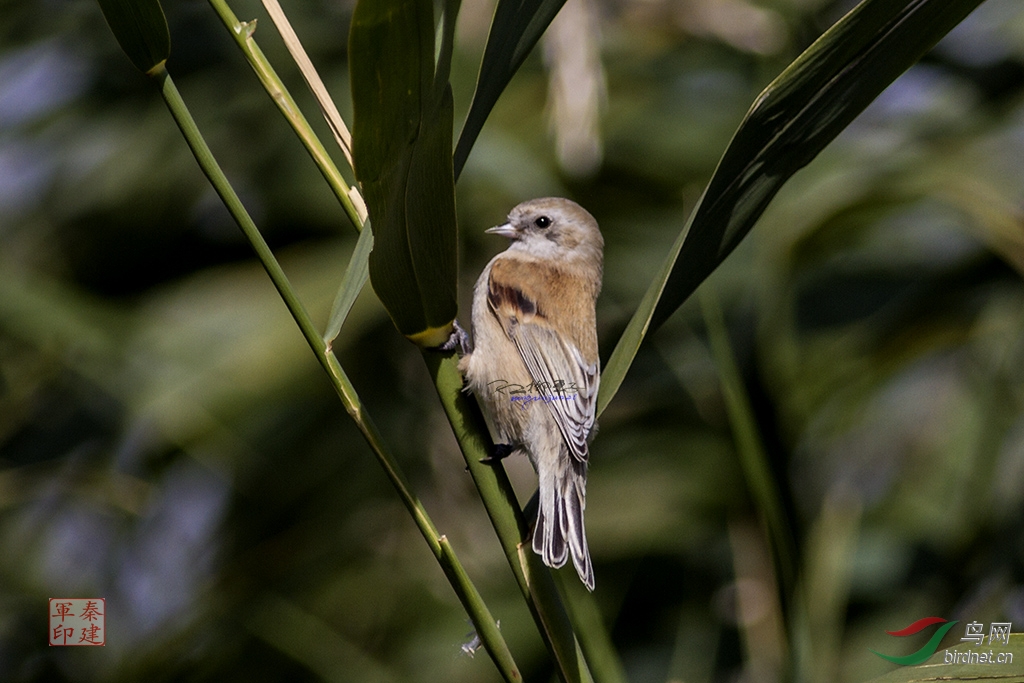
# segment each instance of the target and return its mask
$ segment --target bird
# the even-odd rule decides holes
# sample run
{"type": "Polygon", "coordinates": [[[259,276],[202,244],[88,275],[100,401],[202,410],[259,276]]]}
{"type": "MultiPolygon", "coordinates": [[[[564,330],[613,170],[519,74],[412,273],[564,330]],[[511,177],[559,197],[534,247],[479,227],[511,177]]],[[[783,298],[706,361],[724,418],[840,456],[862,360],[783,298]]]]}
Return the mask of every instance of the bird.
{"type": "Polygon", "coordinates": [[[484,231],[510,239],[510,246],[487,263],[474,288],[472,311],[473,348],[458,361],[468,389],[477,397],[495,445],[494,458],[525,451],[538,474],[538,512],[532,535],[532,548],[549,567],[562,567],[570,556],[582,583],[593,592],[595,583],[584,523],[590,442],[596,432],[596,402],[601,377],[596,322],[596,302],[602,283],[604,241],[595,217],[578,204],[565,198],[548,197],[526,201],[512,208],[505,223],[484,231]]]}

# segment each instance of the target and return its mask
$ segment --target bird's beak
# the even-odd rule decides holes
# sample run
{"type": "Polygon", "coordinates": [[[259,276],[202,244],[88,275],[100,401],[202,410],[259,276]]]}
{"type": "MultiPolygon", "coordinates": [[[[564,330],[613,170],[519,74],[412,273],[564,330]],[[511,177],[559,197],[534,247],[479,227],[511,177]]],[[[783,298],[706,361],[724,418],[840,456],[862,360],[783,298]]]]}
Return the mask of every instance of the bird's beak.
{"type": "Polygon", "coordinates": [[[506,223],[485,230],[486,233],[500,235],[514,240],[519,235],[519,231],[510,223],[506,223]]]}

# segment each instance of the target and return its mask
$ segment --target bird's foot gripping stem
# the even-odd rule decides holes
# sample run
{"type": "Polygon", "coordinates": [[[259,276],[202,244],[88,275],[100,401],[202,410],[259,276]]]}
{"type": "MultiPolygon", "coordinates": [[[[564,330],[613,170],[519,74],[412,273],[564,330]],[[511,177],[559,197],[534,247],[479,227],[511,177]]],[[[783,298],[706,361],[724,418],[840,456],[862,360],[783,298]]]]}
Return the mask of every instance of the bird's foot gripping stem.
{"type": "Polygon", "coordinates": [[[480,462],[490,464],[499,462],[513,453],[516,449],[513,445],[507,444],[495,444],[493,449],[490,455],[480,460],[480,462]]]}
{"type": "Polygon", "coordinates": [[[468,335],[456,319],[453,322],[453,329],[447,341],[435,348],[439,351],[446,352],[457,351],[460,356],[464,356],[471,351],[469,339],[468,335]]]}

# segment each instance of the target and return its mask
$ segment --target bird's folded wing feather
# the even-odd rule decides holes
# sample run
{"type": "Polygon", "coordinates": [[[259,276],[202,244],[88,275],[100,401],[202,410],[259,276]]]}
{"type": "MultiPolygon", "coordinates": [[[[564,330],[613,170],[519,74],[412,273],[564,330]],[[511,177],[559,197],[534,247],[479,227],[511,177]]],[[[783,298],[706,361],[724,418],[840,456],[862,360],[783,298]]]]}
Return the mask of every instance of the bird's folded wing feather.
{"type": "Polygon", "coordinates": [[[522,284],[512,285],[504,276],[512,269],[499,267],[497,262],[492,268],[488,291],[488,304],[507,335],[518,351],[539,392],[551,398],[545,401],[573,457],[582,463],[588,459],[588,438],[595,422],[596,400],[600,377],[598,361],[587,363],[578,347],[552,326],[544,311],[538,309],[537,300],[525,292],[522,284]]]}

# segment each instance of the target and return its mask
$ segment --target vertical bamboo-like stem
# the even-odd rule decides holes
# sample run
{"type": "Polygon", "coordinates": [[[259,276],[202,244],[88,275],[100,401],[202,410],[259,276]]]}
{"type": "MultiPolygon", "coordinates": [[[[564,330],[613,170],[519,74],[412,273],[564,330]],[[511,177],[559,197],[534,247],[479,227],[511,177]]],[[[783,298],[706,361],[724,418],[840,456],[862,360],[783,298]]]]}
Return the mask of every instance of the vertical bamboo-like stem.
{"type": "Polygon", "coordinates": [[[217,163],[166,69],[162,65],[151,74],[158,84],[169,109],[201,168],[246,236],[312,350],[329,377],[344,406],[365,438],[406,507],[469,615],[485,648],[506,681],[512,683],[521,681],[521,675],[493,617],[444,536],[440,535],[421,503],[412,493],[399,466],[387,448],[375,424],[365,411],[355,390],[334,354],[330,352],[275,257],[217,163]]]}
{"type": "Polygon", "coordinates": [[[490,442],[482,415],[474,399],[462,391],[462,377],[458,370],[456,354],[424,351],[423,355],[454,433],[459,443],[469,470],[518,584],[541,634],[550,651],[563,678],[571,682],[590,679],[586,664],[580,660],[572,626],[550,572],[531,549],[522,547],[529,529],[502,464],[481,462],[489,453],[490,442]]]}

